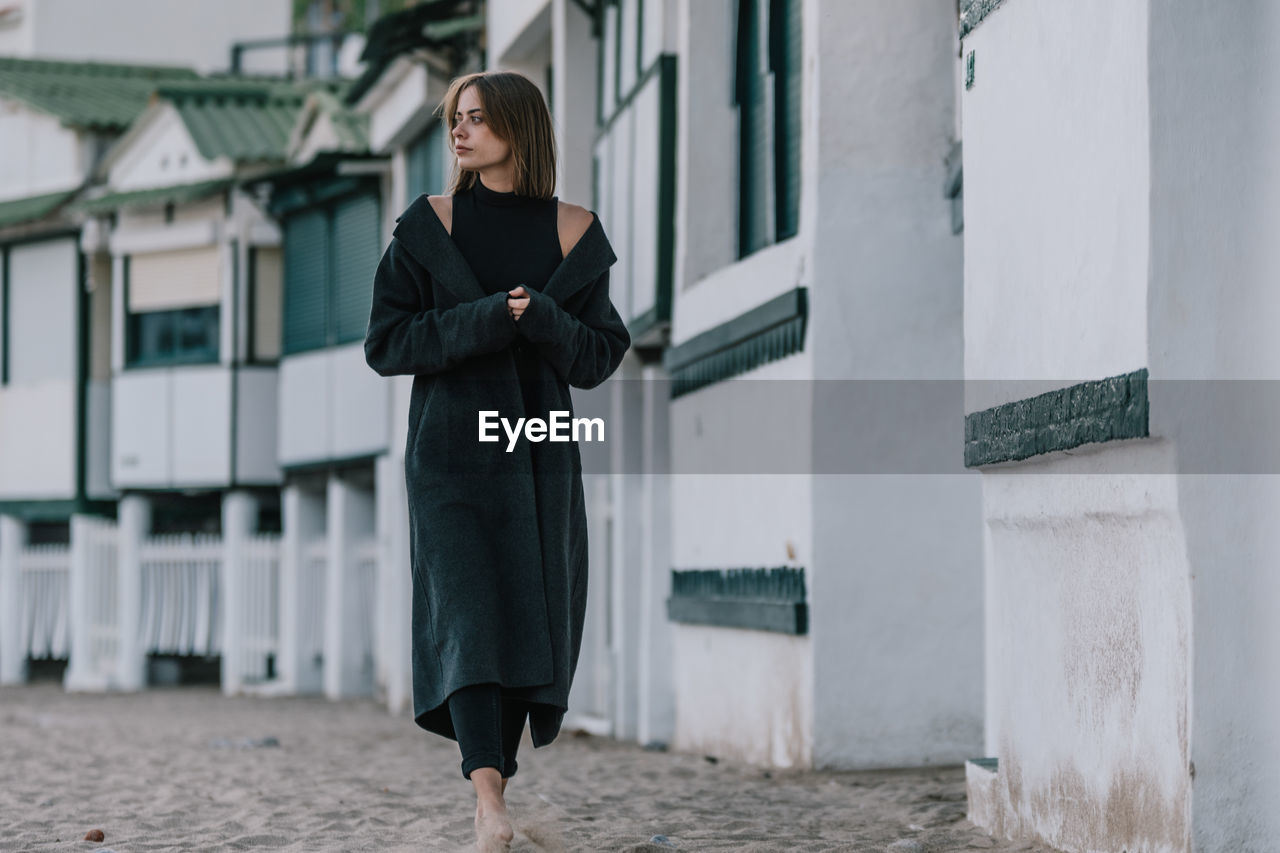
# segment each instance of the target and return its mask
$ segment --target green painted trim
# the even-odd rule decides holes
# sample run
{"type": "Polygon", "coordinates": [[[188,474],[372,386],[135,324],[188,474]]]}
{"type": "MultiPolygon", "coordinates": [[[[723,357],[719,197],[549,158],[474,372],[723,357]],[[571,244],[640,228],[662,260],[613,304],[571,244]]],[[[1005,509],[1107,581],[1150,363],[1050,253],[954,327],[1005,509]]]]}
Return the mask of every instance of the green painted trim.
{"type": "Polygon", "coordinates": [[[1149,436],[1148,370],[1144,368],[1130,373],[1075,385],[969,414],[965,418],[964,465],[970,467],[1015,461],[1086,444],[1149,436]]]}
{"type": "Polygon", "coordinates": [[[74,514],[89,514],[115,518],[117,502],[76,498],[47,500],[0,500],[0,515],[14,516],[26,522],[37,521],[64,521],[74,514]]]}
{"type": "Polygon", "coordinates": [[[230,385],[229,392],[230,399],[229,412],[229,481],[228,488],[235,488],[239,485],[237,479],[238,459],[237,430],[239,401],[238,396],[238,368],[242,361],[238,347],[239,335],[238,310],[240,295],[239,289],[241,277],[240,270],[239,241],[235,238],[230,238],[229,243],[231,258],[231,311],[228,319],[230,346],[228,369],[230,385]]]}
{"type": "Polygon", "coordinates": [[[994,772],[998,772],[998,757],[980,757],[967,759],[965,763],[971,763],[981,768],[994,772]]]}
{"type": "Polygon", "coordinates": [[[376,181],[363,177],[346,176],[342,177],[330,176],[275,192],[267,208],[274,218],[281,218],[303,209],[322,204],[339,201],[346,196],[368,191],[377,191],[376,181]]]}
{"type": "Polygon", "coordinates": [[[644,0],[636,0],[637,6],[635,18],[636,34],[636,42],[635,73],[638,79],[643,72],[644,50],[643,38],[645,29],[644,22],[644,15],[645,11],[644,0]]]}
{"type": "Polygon", "coordinates": [[[663,358],[664,368],[671,374],[673,398],[803,350],[804,338],[807,319],[807,287],[798,287],[667,350],[663,358]]]}
{"type": "Polygon", "coordinates": [[[621,69],[622,61],[621,50],[623,23],[622,5],[620,0],[609,0],[616,9],[614,32],[612,36],[615,42],[614,53],[614,77],[613,84],[615,105],[621,101],[621,69]]]}
{"type": "Polygon", "coordinates": [[[145,190],[112,192],[97,197],[84,199],[71,204],[71,208],[90,214],[103,214],[122,208],[160,206],[171,203],[185,203],[198,201],[219,193],[224,193],[231,188],[234,182],[229,177],[206,181],[145,190]]]}
{"type": "Polygon", "coordinates": [[[657,308],[655,306],[627,323],[628,331],[633,341],[642,337],[656,327],[659,321],[657,308]]]}
{"type": "Polygon", "coordinates": [[[961,0],[961,5],[959,25],[959,35],[962,40],[994,11],[1002,5],[1005,0],[961,0]]]}
{"type": "Polygon", "coordinates": [[[807,634],[808,622],[804,568],[785,567],[672,571],[672,594],[667,600],[668,619],[674,622],[760,630],[796,635],[807,634]]]}
{"type": "Polygon", "coordinates": [[[90,328],[91,317],[89,296],[85,288],[88,271],[86,256],[77,245],[77,274],[75,287],[76,291],[78,347],[76,373],[76,452],[75,491],[77,500],[84,500],[87,496],[87,423],[90,328]]]}
{"type": "Polygon", "coordinates": [[[614,112],[598,124],[597,131],[593,144],[609,133],[613,125],[634,100],[653,76],[662,73],[664,59],[669,56],[674,58],[674,54],[663,54],[650,65],[637,80],[635,85],[627,92],[625,97],[617,100],[614,112]]]}
{"type": "Polygon", "coordinates": [[[661,179],[658,192],[657,219],[657,278],[655,289],[655,305],[658,322],[668,322],[671,318],[675,267],[677,174],[679,167],[677,154],[678,106],[677,78],[678,72],[678,58],[672,54],[663,54],[657,60],[661,64],[659,138],[659,172],[661,179]]]}
{"type": "Polygon", "coordinates": [[[9,317],[10,307],[10,247],[6,245],[0,248],[0,332],[4,333],[0,337],[0,386],[8,385],[9,381],[9,355],[11,334],[9,317]]]}

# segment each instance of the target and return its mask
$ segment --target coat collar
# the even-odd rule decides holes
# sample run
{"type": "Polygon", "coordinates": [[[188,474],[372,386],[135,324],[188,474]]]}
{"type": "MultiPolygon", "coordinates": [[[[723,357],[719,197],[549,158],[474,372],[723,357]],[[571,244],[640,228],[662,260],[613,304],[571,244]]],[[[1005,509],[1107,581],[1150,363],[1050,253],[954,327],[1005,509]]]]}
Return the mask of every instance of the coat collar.
{"type": "MultiPolygon", "coordinates": [[[[417,261],[436,279],[463,302],[483,298],[487,295],[452,238],[439,219],[425,194],[420,194],[398,219],[392,236],[401,241],[417,261]]],[[[597,215],[592,210],[593,222],[550,277],[541,292],[551,296],[563,307],[567,299],[583,287],[594,281],[617,260],[597,215]]]]}

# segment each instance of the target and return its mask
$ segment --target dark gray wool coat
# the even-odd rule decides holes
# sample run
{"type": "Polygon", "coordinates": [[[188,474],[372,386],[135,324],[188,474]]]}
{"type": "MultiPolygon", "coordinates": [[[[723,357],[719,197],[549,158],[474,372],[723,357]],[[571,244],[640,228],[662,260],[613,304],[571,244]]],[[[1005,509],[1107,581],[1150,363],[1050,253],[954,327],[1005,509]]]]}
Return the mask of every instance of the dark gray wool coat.
{"type": "Polygon", "coordinates": [[[573,411],[569,386],[586,389],[599,385],[618,368],[631,339],[608,294],[609,267],[617,260],[597,216],[540,291],[526,285],[531,301],[518,321],[509,316],[505,291],[487,295],[425,196],[421,195],[404,211],[375,273],[372,307],[364,348],[367,362],[379,375],[413,374],[405,463],[412,570],[412,673],[415,723],[432,732],[456,739],[446,699],[458,687],[493,681],[532,703],[530,726],[534,747],[551,743],[560,730],[581,646],[587,593],[587,529],[579,450],[576,442],[528,441],[522,434],[511,453],[501,426],[497,443],[479,442],[478,410],[494,410],[514,424],[517,417],[548,417],[551,410],[573,411]]]}

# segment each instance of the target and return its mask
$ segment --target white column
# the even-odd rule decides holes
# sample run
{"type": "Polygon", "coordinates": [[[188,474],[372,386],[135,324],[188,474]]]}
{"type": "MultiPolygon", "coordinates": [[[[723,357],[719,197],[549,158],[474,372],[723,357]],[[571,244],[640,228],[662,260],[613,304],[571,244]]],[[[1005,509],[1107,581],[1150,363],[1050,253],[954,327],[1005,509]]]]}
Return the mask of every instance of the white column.
{"type": "Polygon", "coordinates": [[[91,522],[88,516],[73,513],[70,519],[70,560],[68,584],[70,643],[68,664],[63,681],[65,690],[72,691],[86,688],[90,677],[91,651],[87,629],[89,612],[89,577],[90,563],[88,526],[91,522]]]}
{"type": "Polygon", "coordinates": [[[608,421],[613,455],[611,462],[611,502],[615,521],[609,566],[612,577],[611,592],[613,714],[613,737],[623,740],[637,739],[640,631],[642,583],[645,567],[642,561],[642,543],[647,534],[639,522],[644,495],[642,470],[643,426],[644,413],[639,361],[629,352],[615,375],[620,381],[611,382],[611,416],[608,421]]]}
{"type": "Polygon", "coordinates": [[[111,368],[113,375],[123,370],[125,360],[124,333],[126,323],[127,309],[125,302],[124,273],[124,255],[112,255],[111,324],[110,344],[111,348],[111,368]]]}
{"type": "Polygon", "coordinates": [[[324,513],[323,498],[294,484],[285,487],[282,494],[282,535],[279,584],[279,644],[278,677],[287,692],[312,693],[321,690],[320,671],[302,647],[302,627],[307,614],[303,613],[304,598],[302,589],[304,548],[324,532],[324,513]]]}
{"type": "Polygon", "coordinates": [[[324,646],[324,692],[329,699],[336,699],[345,696],[367,694],[369,687],[365,677],[358,635],[361,597],[353,581],[352,548],[362,537],[371,535],[373,530],[372,496],[357,489],[336,474],[331,474],[328,481],[326,508],[328,553],[327,570],[324,646]]]}
{"type": "Polygon", "coordinates": [[[149,533],[151,521],[151,502],[149,498],[138,494],[129,494],[120,500],[118,507],[118,534],[117,583],[119,626],[118,662],[115,688],[122,690],[139,690],[145,686],[146,651],[142,647],[141,626],[141,576],[140,553],[143,542],[149,533]]]}
{"type": "Polygon", "coordinates": [[[243,657],[244,613],[247,603],[245,591],[245,548],[247,539],[256,531],[258,504],[256,497],[246,491],[231,491],[224,494],[222,509],[223,556],[221,592],[221,609],[223,620],[221,664],[221,686],[224,695],[232,695],[240,691],[243,685],[244,665],[243,657]]]}
{"type": "Polygon", "coordinates": [[[396,716],[411,706],[411,616],[412,578],[410,561],[407,498],[402,455],[389,453],[378,458],[376,465],[377,524],[380,547],[378,616],[376,623],[378,634],[379,666],[386,692],[386,701],[389,712],[396,716]]]}
{"type": "Polygon", "coordinates": [[[642,745],[654,741],[671,743],[674,736],[675,703],[672,658],[674,654],[671,625],[667,618],[666,601],[670,594],[671,553],[670,520],[669,384],[666,372],[655,364],[642,368],[643,426],[642,442],[644,465],[639,525],[642,531],[640,560],[642,593],[639,630],[637,739],[642,745]]]}
{"type": "Polygon", "coordinates": [[[26,542],[26,524],[16,517],[7,515],[0,515],[0,684],[11,684],[24,683],[26,679],[26,661],[21,645],[22,606],[19,567],[20,552],[26,542]]]}

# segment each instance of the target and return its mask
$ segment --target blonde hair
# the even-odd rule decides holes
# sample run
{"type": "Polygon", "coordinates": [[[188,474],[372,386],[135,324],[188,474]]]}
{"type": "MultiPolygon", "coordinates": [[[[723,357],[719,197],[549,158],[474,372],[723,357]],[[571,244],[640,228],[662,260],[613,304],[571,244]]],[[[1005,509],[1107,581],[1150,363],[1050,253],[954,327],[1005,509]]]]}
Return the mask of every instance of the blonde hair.
{"type": "MultiPolygon", "coordinates": [[[[541,92],[533,82],[520,73],[511,71],[482,71],[461,76],[453,80],[438,108],[448,140],[456,124],[455,115],[462,92],[469,87],[474,87],[485,116],[485,120],[495,135],[510,145],[514,161],[513,189],[516,194],[542,199],[551,199],[555,191],[557,152],[551,115],[541,92]]],[[[477,179],[478,172],[460,168],[455,151],[448,195],[471,189],[477,179]]]]}

